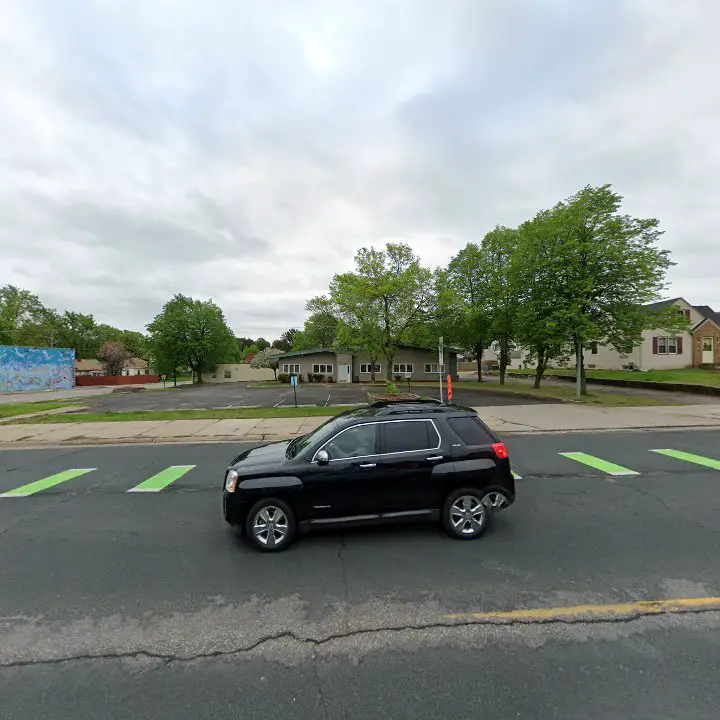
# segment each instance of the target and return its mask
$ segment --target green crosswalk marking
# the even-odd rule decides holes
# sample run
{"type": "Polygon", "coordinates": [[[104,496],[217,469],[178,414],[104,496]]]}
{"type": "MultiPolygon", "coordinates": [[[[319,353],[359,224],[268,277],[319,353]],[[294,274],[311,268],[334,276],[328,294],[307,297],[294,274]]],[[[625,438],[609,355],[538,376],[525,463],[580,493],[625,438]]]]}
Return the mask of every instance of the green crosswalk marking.
{"type": "Polygon", "coordinates": [[[613,476],[619,476],[638,475],[639,473],[619,465],[612,463],[582,452],[561,452],[560,455],[584,464],[613,476]]]}
{"type": "Polygon", "coordinates": [[[183,465],[181,466],[171,466],[153,476],[136,486],[126,492],[159,492],[197,466],[193,465],[183,465]]]}
{"type": "Polygon", "coordinates": [[[25,497],[36,493],[95,470],[95,468],[89,468],[85,469],[70,469],[31,483],[16,488],[0,495],[0,497],[25,497]]]}
{"type": "Polygon", "coordinates": [[[690,453],[669,449],[656,449],[651,451],[653,452],[677,459],[693,463],[714,469],[720,470],[720,460],[713,459],[690,453]]]}

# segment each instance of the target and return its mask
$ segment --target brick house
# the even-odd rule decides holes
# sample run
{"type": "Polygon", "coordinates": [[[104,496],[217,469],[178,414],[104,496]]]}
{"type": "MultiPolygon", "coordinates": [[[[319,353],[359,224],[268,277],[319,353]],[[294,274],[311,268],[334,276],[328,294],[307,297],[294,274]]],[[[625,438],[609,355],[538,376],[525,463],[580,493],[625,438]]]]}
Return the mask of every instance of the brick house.
{"type": "Polygon", "coordinates": [[[692,346],[692,361],[693,367],[720,367],[720,315],[707,306],[699,306],[704,318],[694,326],[692,330],[693,337],[692,346]]]}

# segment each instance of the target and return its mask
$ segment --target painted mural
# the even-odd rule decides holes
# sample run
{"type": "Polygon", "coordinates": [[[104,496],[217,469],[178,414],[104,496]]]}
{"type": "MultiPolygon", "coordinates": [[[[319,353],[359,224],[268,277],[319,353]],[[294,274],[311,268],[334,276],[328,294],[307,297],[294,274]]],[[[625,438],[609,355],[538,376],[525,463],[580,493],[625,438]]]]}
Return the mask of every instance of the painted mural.
{"type": "Polygon", "coordinates": [[[0,392],[38,391],[56,389],[70,389],[74,387],[75,375],[75,349],[59,348],[44,348],[0,345],[0,392]]]}

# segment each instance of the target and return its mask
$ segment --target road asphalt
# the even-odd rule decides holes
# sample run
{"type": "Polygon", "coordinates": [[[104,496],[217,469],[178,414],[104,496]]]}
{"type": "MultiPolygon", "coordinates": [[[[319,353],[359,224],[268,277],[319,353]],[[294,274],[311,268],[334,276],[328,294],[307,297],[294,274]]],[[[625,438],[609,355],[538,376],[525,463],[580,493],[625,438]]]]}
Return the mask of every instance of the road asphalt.
{"type": "Polygon", "coordinates": [[[583,718],[716,718],[720,695],[716,672],[720,648],[720,613],[715,609],[655,615],[646,611],[505,623],[472,618],[472,613],[720,596],[720,484],[717,430],[668,432],[511,435],[506,438],[518,479],[518,503],[498,516],[484,538],[470,543],[452,541],[433,525],[314,534],[274,557],[254,552],[221,520],[220,491],[224,468],[242,443],[8,450],[0,451],[0,494],[72,468],[90,471],[26,497],[0,497],[0,716],[10,718],[178,718],[437,718],[464,717],[550,719],[583,718]],[[158,493],[126,492],[169,466],[184,466],[184,475],[158,493]]]}

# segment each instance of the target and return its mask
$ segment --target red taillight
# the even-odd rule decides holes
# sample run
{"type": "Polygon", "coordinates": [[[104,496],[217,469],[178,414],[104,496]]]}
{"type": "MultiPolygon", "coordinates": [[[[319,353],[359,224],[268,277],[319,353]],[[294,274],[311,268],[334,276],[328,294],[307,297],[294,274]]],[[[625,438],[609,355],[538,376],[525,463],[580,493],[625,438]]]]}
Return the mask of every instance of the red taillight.
{"type": "Polygon", "coordinates": [[[498,459],[505,459],[509,458],[509,454],[507,449],[504,443],[500,442],[492,445],[493,451],[494,449],[495,454],[498,459]]]}

